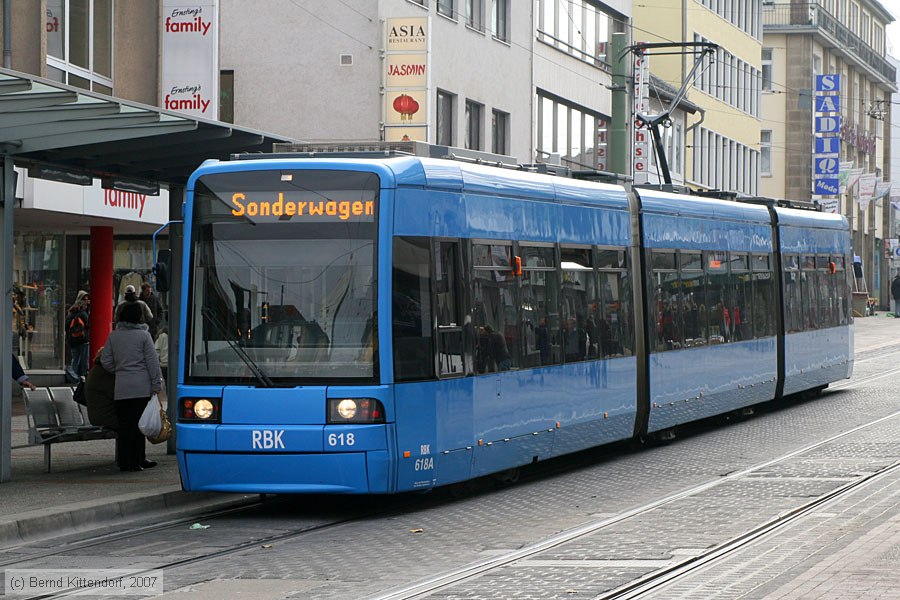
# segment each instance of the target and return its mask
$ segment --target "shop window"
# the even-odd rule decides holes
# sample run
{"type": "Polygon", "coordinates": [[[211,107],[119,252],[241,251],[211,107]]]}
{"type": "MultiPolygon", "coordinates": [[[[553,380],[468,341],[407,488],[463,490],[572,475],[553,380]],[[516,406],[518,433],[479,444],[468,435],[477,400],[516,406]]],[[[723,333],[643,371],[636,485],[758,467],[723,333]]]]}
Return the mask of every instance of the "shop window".
{"type": "Polygon", "coordinates": [[[63,287],[61,266],[63,262],[63,236],[58,234],[29,233],[15,235],[13,253],[13,352],[24,364],[25,368],[57,370],[62,368],[65,361],[63,336],[63,317],[67,307],[63,287]]]}

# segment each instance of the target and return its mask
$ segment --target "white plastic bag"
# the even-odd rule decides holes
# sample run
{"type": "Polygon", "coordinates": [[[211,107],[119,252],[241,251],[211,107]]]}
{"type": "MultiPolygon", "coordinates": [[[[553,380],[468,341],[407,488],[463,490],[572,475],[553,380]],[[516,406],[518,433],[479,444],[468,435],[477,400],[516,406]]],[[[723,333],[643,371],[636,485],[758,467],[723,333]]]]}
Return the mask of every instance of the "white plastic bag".
{"type": "Polygon", "coordinates": [[[158,436],[162,428],[162,423],[160,415],[160,403],[158,399],[158,395],[154,393],[143,412],[139,421],[138,426],[139,430],[148,438],[154,438],[158,436]]]}

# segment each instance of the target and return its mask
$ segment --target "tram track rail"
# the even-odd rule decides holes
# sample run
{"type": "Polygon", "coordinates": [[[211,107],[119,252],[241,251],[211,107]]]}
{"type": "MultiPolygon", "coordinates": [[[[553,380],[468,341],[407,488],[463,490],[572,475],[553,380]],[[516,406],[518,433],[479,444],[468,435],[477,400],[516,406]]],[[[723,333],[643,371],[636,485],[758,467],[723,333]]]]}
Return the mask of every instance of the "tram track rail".
{"type": "MultiPolygon", "coordinates": [[[[266,547],[277,543],[291,540],[312,533],[322,531],[382,514],[392,513],[395,509],[382,511],[371,510],[343,518],[337,518],[318,524],[277,534],[256,538],[215,551],[184,557],[150,567],[130,570],[128,576],[139,577],[161,570],[169,570],[188,565],[192,566],[200,562],[214,560],[255,548],[266,547]]],[[[100,546],[104,544],[138,537],[185,524],[186,520],[155,527],[143,528],[105,539],[99,539],[75,548],[69,547],[59,551],[46,553],[41,557],[56,556],[70,553],[74,549],[100,546]]],[[[20,594],[16,595],[26,600],[43,600],[68,597],[83,594],[88,588],[74,586],[63,590],[47,593],[41,593],[29,596],[20,594]]],[[[11,564],[21,564],[35,559],[31,556],[11,564]]]]}
{"type": "MultiPolygon", "coordinates": [[[[458,584],[625,521],[636,518],[660,507],[704,492],[722,484],[739,479],[886,421],[900,418],[900,410],[748,468],[736,471],[609,517],[588,522],[517,550],[474,563],[392,590],[371,597],[375,600],[395,600],[420,597],[458,584]]],[[[634,598],[670,583],[716,561],[721,560],[748,544],[774,532],[823,505],[899,468],[899,462],[854,481],[717,546],[708,551],[650,573],[644,577],[597,597],[601,600],[617,598],[634,598]]],[[[406,501],[381,509],[371,509],[345,517],[328,519],[321,523],[273,535],[256,538],[214,551],[186,557],[133,571],[130,575],[139,576],[155,571],[171,569],[217,559],[255,548],[292,540],[307,535],[373,517],[401,513],[408,508],[406,501]]],[[[109,534],[103,534],[15,560],[0,562],[0,567],[9,568],[39,559],[62,555],[115,542],[137,538],[202,520],[208,523],[212,520],[243,514],[261,507],[267,503],[260,500],[247,504],[109,534]]],[[[900,374],[900,367],[875,374],[851,379],[831,385],[829,389],[835,390],[863,385],[900,374]]],[[[63,591],[26,596],[33,600],[66,597],[84,592],[84,588],[74,587],[63,591]]],[[[855,361],[860,364],[880,359],[886,350],[880,348],[878,356],[866,357],[855,361]]],[[[437,504],[453,500],[434,498],[433,502],[437,504]]],[[[22,548],[25,544],[3,550],[22,548]]]]}
{"type": "MultiPolygon", "coordinates": [[[[521,561],[631,519],[637,518],[666,505],[701,494],[713,488],[745,477],[888,421],[900,420],[900,410],[760,463],[716,478],[612,516],[588,522],[519,549],[498,555],[403,586],[371,596],[369,600],[409,600],[451,588],[456,585],[521,561]]],[[[868,485],[896,471],[900,466],[899,460],[870,474],[858,478],[750,530],[723,542],[707,551],[654,571],[625,585],[595,597],[595,600],[637,598],[674,582],[701,568],[732,555],[748,544],[769,535],[773,535],[798,519],[857,490],[861,486],[868,485]]],[[[900,374],[900,367],[872,375],[855,378],[829,386],[833,390],[861,386],[900,374]]],[[[859,362],[868,362],[878,357],[871,357],[859,362]]]]}

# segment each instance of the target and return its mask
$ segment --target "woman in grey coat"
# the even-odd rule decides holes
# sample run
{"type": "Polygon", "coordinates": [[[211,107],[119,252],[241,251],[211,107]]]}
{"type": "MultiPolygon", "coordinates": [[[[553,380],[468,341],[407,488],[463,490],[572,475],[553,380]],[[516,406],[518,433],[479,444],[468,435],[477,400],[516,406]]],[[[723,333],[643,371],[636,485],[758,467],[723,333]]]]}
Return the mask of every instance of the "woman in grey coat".
{"type": "Polygon", "coordinates": [[[119,423],[118,436],[120,440],[119,466],[121,471],[138,471],[155,466],[156,462],[145,460],[145,438],[138,428],[139,419],[153,393],[158,393],[162,386],[161,372],[153,341],[149,333],[147,325],[142,323],[142,308],[135,302],[126,304],[121,308],[120,320],[115,330],[110,333],[101,355],[101,364],[106,370],[115,375],[115,390],[114,397],[116,412],[119,423]]]}

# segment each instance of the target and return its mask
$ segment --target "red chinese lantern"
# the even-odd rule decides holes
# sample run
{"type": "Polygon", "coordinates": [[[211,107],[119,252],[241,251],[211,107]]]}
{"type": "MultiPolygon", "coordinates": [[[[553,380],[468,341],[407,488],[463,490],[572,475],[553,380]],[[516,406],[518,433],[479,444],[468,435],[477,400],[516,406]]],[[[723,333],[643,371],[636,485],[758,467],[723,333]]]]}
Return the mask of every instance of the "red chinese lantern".
{"type": "Polygon", "coordinates": [[[410,96],[402,94],[393,100],[393,107],[396,112],[400,113],[401,117],[401,121],[411,120],[413,115],[419,110],[419,105],[417,101],[410,96]]]}

